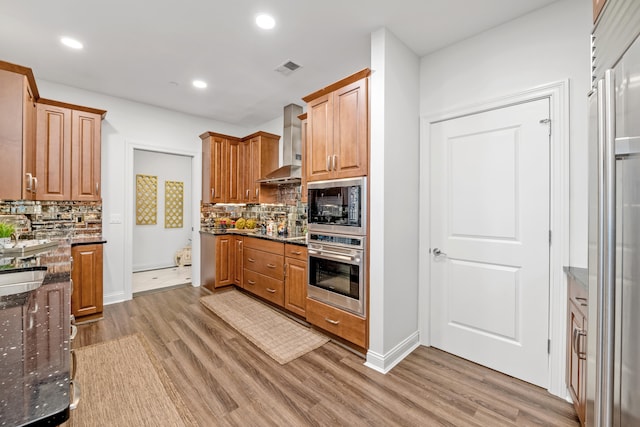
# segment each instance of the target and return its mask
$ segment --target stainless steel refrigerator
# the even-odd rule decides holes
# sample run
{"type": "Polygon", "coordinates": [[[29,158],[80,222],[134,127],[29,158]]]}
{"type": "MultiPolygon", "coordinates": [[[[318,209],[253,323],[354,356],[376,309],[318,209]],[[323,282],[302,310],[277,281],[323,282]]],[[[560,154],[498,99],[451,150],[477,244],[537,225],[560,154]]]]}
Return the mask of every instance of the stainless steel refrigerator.
{"type": "MultiPolygon", "coordinates": [[[[640,426],[640,42],[635,28],[635,39],[623,46],[611,44],[620,54],[617,58],[602,46],[594,51],[602,57],[609,55],[610,61],[607,67],[599,64],[595,74],[594,89],[590,95],[589,164],[589,314],[587,336],[587,374],[586,383],[587,411],[586,424],[591,427],[628,426],[640,426]]],[[[636,7],[639,0],[624,3],[636,7]]]]}

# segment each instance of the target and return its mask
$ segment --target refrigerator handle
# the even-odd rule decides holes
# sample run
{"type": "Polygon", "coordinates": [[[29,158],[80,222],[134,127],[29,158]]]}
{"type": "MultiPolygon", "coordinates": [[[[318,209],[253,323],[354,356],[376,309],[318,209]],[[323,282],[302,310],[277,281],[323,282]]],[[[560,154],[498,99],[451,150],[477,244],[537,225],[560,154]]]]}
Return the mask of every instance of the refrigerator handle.
{"type": "Polygon", "coordinates": [[[601,243],[598,248],[597,299],[596,364],[595,413],[596,427],[611,427],[613,423],[614,383],[615,308],[615,248],[616,226],[616,199],[615,124],[615,105],[614,70],[606,70],[604,80],[598,81],[598,152],[600,160],[598,174],[599,197],[598,204],[598,239],[601,243]]]}

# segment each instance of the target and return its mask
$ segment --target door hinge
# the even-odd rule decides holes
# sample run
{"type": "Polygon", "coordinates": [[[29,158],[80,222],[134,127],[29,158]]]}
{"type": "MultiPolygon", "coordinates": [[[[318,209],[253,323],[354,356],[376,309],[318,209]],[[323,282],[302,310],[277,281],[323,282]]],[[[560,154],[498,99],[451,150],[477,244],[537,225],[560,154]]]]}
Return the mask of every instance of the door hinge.
{"type": "Polygon", "coordinates": [[[541,124],[548,124],[549,126],[549,136],[551,136],[551,119],[547,118],[546,119],[542,119],[538,122],[541,124]]]}
{"type": "Polygon", "coordinates": [[[548,344],[547,348],[548,347],[547,349],[549,355],[551,351],[551,341],[549,338],[547,342],[548,344]]]}

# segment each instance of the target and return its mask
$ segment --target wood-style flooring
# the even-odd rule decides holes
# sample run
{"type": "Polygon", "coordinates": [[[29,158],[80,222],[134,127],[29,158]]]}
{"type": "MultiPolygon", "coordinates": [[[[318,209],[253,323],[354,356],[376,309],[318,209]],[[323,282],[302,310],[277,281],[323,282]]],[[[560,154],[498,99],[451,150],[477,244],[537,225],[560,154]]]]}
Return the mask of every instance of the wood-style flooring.
{"type": "Polygon", "coordinates": [[[385,375],[365,367],[363,359],[331,342],[285,365],[280,365],[199,303],[199,297],[210,293],[206,289],[187,286],[162,292],[145,294],[127,302],[106,306],[104,320],[80,326],[74,347],[88,345],[138,332],[143,333],[200,425],[205,426],[442,426],[579,426],[573,406],[542,389],[432,348],[420,347],[385,375]]]}

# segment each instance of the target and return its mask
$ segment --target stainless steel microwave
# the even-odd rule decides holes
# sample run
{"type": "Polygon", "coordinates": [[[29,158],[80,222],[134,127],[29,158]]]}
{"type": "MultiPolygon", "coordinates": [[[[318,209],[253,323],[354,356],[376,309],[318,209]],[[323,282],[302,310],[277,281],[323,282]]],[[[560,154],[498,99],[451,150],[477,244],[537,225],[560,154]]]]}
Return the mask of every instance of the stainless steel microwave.
{"type": "Polygon", "coordinates": [[[366,232],[366,177],[351,178],[311,182],[307,184],[308,194],[308,228],[310,232],[325,232],[364,236],[366,232]]]}

